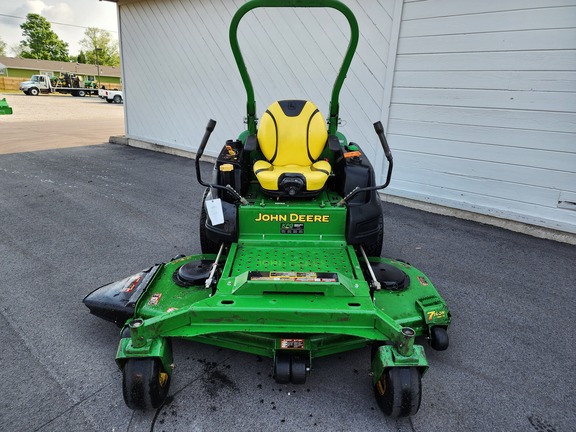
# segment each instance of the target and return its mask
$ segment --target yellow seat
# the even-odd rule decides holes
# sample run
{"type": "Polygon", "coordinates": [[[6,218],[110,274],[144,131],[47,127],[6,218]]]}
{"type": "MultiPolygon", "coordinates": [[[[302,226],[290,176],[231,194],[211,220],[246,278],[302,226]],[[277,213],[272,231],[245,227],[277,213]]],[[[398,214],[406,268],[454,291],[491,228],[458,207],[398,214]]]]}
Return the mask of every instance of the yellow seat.
{"type": "Polygon", "coordinates": [[[325,121],[322,115],[314,104],[308,101],[294,100],[273,102],[261,118],[257,135],[258,144],[266,160],[256,161],[253,168],[255,174],[262,188],[271,195],[304,196],[316,194],[323,188],[331,171],[331,165],[326,161],[318,159],[326,145],[328,135],[325,121]]]}

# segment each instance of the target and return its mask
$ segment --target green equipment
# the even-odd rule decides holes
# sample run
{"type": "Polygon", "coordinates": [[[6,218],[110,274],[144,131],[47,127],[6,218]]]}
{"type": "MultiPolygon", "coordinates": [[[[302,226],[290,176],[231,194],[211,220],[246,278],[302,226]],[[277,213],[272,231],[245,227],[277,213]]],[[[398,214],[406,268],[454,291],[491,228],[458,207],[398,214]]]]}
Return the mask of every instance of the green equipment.
{"type": "Polygon", "coordinates": [[[8,115],[13,114],[13,110],[8,104],[5,98],[4,98],[0,100],[0,115],[8,115]]]}
{"type": "Polygon", "coordinates": [[[371,345],[371,371],[374,396],[385,414],[395,417],[415,415],[421,403],[421,378],[428,366],[423,347],[414,343],[415,337],[425,336],[434,350],[447,349],[450,315],[447,306],[425,274],[404,261],[380,257],[383,239],[382,205],[377,191],[389,185],[394,164],[381,122],[373,124],[389,166],[385,183],[377,186],[375,172],[359,145],[350,142],[338,131],[339,95],[358,42],[358,23],[349,8],[337,0],[252,0],[242,5],[231,20],[230,42],[247,94],[247,129],[235,140],[228,140],[217,157],[211,182],[202,179],[199,162],[216,122],[210,119],[195,160],[198,183],[206,187],[200,221],[201,254],[181,256],[94,291],[83,300],[92,313],[122,327],[116,361],[123,374],[124,402],[132,409],[155,409],[162,405],[168,393],[173,366],[170,338],[181,338],[272,358],[273,378],[279,383],[304,384],[317,358],[371,345]],[[341,12],[349,22],[351,39],[333,87],[327,123],[311,101],[284,100],[273,103],[257,123],[254,92],[237,39],[238,23],[247,12],[259,7],[328,7],[341,12]]]}

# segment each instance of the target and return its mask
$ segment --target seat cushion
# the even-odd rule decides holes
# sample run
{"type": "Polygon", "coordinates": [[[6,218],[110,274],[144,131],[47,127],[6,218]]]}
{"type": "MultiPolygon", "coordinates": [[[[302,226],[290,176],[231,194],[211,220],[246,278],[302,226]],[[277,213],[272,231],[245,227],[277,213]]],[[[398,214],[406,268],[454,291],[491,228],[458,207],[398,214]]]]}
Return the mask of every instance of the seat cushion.
{"type": "Polygon", "coordinates": [[[326,123],[322,115],[314,104],[308,101],[298,100],[285,100],[275,102],[270,106],[260,120],[257,136],[259,147],[266,161],[260,160],[253,165],[254,172],[261,186],[264,190],[284,195],[288,192],[290,196],[308,195],[312,192],[321,191],[331,171],[330,164],[326,161],[317,161],[325,147],[328,137],[326,123]]]}
{"type": "Polygon", "coordinates": [[[307,166],[316,161],[325,147],[328,138],[326,123],[322,115],[315,105],[309,101],[290,100],[275,102],[269,107],[260,120],[257,136],[260,149],[267,161],[277,166],[292,165],[307,166]]]}
{"type": "Polygon", "coordinates": [[[322,189],[330,173],[331,169],[329,162],[323,161],[318,161],[311,165],[304,167],[296,165],[274,166],[268,162],[260,160],[255,162],[254,167],[254,172],[262,188],[269,191],[279,191],[279,180],[283,174],[299,174],[303,176],[306,182],[306,192],[317,191],[322,189]]]}

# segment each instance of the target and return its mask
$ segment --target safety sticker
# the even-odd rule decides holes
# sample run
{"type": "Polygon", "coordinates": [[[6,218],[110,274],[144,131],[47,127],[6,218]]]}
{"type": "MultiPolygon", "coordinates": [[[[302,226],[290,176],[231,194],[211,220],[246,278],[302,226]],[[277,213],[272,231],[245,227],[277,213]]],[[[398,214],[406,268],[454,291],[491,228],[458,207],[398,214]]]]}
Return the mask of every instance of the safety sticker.
{"type": "Polygon", "coordinates": [[[153,294],[148,303],[148,305],[156,306],[159,302],[160,299],[162,295],[162,293],[156,293],[154,294],[153,294]]]}
{"type": "Polygon", "coordinates": [[[428,286],[429,284],[427,280],[422,276],[418,276],[417,278],[422,286],[428,286]]]}
{"type": "Polygon", "coordinates": [[[281,349],[305,349],[305,340],[303,339],[281,339],[280,344],[281,349]]]}
{"type": "Polygon", "coordinates": [[[282,223],[281,226],[281,234],[304,234],[304,223],[282,223]]]}
{"type": "Polygon", "coordinates": [[[338,282],[338,276],[336,273],[322,272],[279,272],[273,271],[269,272],[251,271],[249,274],[249,280],[272,281],[295,282],[338,282]]]}
{"type": "Polygon", "coordinates": [[[121,290],[124,292],[129,293],[133,291],[134,289],[140,282],[143,278],[143,274],[138,274],[138,275],[130,277],[127,281],[124,288],[121,290]]]}
{"type": "Polygon", "coordinates": [[[171,307],[167,309],[166,312],[167,313],[169,313],[177,310],[179,309],[175,307],[171,307]]]}

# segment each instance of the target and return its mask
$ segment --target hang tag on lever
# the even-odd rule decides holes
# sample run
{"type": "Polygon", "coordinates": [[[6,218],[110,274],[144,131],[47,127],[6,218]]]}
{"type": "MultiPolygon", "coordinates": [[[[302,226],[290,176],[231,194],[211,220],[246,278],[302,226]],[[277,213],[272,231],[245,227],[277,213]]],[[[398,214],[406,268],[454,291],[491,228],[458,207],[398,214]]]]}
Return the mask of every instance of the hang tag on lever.
{"type": "Polygon", "coordinates": [[[219,225],[224,223],[224,219],[223,210],[222,206],[221,199],[217,198],[212,200],[206,200],[205,203],[207,212],[211,222],[213,226],[219,225]]]}

